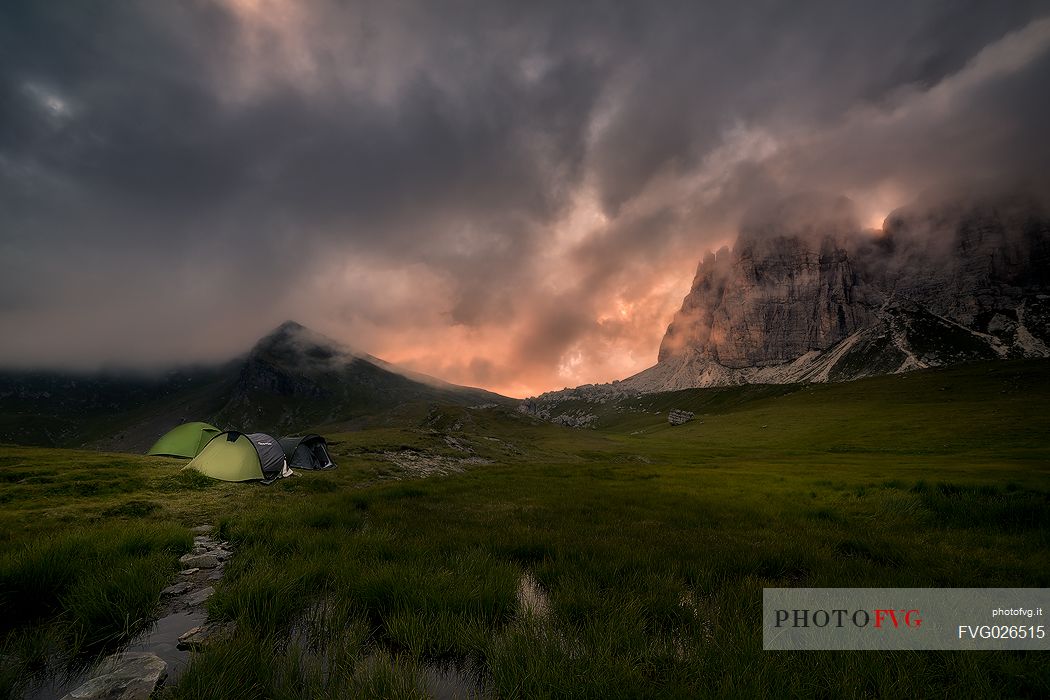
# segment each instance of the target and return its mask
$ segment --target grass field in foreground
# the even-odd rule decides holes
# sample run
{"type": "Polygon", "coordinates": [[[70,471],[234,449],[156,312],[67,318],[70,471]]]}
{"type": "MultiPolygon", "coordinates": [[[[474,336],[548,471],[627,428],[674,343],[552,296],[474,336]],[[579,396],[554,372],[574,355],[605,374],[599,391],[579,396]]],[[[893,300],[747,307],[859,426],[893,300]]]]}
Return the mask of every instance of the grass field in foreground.
{"type": "Polygon", "coordinates": [[[16,693],[18,680],[115,647],[147,623],[190,540],[188,526],[216,522],[238,550],[208,607],[212,618],[237,621],[236,633],[196,656],[168,697],[424,697],[427,669],[456,666],[494,697],[946,697],[1050,696],[1050,666],[1039,652],[762,652],[761,589],[768,586],[1050,586],[1050,362],[979,365],[829,386],[685,391],[588,408],[601,416],[599,430],[574,430],[537,422],[504,409],[432,408],[395,427],[329,436],[341,468],[333,472],[303,474],[268,487],[215,482],[184,471],[175,459],[12,447],[0,448],[0,655],[2,692],[16,693]],[[695,410],[699,420],[674,428],[665,422],[667,408],[695,410]]]}

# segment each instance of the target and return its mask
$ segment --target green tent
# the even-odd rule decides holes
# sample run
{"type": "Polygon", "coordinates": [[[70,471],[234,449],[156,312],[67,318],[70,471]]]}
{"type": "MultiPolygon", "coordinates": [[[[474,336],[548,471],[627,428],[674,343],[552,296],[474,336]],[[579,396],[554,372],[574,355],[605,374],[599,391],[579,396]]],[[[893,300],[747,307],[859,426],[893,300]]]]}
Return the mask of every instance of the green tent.
{"type": "Polygon", "coordinates": [[[245,434],[235,431],[226,431],[213,438],[206,446],[185,468],[193,468],[211,477],[226,481],[242,481],[257,480],[268,483],[293,473],[288,468],[284,453],[277,439],[262,433],[245,434]]]}
{"type": "Polygon", "coordinates": [[[147,454],[152,455],[193,458],[199,454],[212,438],[223,431],[209,424],[201,422],[190,422],[175,427],[160,438],[149,450],[147,454]]]}

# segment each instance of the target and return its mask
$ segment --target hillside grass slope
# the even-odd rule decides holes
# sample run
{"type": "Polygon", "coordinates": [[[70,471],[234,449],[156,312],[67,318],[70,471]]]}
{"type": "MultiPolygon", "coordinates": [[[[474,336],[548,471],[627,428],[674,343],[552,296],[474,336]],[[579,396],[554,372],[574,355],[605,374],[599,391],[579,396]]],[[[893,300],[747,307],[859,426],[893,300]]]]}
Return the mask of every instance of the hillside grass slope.
{"type": "Polygon", "coordinates": [[[574,430],[538,421],[504,407],[408,406],[385,427],[328,435],[339,470],[299,475],[267,487],[216,482],[182,471],[179,460],[35,448],[0,447],[0,661],[5,692],[16,693],[20,683],[114,648],[149,622],[160,588],[174,577],[177,556],[189,547],[189,526],[215,522],[237,551],[208,606],[211,617],[238,622],[234,635],[201,651],[165,697],[426,697],[435,673],[453,674],[466,691],[496,697],[1045,697],[1050,694],[1050,670],[1039,652],[762,652],[761,589],[772,586],[1050,587],[1050,362],[1024,361],[981,364],[831,385],[692,390],[575,407],[598,415],[597,430],[574,430]],[[671,408],[695,411],[697,420],[673,428],[665,418],[671,408]]]}

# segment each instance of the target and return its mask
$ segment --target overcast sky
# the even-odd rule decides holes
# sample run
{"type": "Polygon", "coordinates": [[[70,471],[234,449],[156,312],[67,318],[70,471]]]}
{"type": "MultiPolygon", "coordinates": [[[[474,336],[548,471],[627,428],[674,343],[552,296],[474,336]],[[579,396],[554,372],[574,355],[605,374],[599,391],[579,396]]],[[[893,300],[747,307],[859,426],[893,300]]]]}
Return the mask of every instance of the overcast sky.
{"type": "Polygon", "coordinates": [[[294,319],[369,353],[454,381],[516,395],[625,377],[654,363],[663,332],[682,301],[702,253],[735,240],[738,220],[769,197],[816,191],[850,196],[867,226],[928,188],[963,179],[987,182],[1031,181],[1050,165],[1050,10],[1045,2],[531,2],[198,0],[185,2],[4,2],[0,8],[0,365],[57,367],[150,366],[229,357],[284,320],[294,319]]]}

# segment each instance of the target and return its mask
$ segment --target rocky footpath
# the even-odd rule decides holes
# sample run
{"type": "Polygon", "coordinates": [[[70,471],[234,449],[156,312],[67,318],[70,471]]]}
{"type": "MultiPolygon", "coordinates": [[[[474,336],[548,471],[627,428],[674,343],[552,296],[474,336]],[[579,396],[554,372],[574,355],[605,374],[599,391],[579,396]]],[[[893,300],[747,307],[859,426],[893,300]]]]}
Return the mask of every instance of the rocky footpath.
{"type": "Polygon", "coordinates": [[[179,575],[180,580],[165,588],[161,593],[164,609],[167,614],[187,608],[201,607],[214,592],[213,583],[221,579],[226,562],[234,554],[228,542],[219,541],[210,534],[213,529],[209,524],[192,529],[195,533],[193,550],[181,557],[179,561],[182,568],[179,575]]]}
{"type": "MultiPolygon", "coordinates": [[[[192,528],[195,534],[193,550],[180,558],[181,570],[177,581],[161,591],[161,611],[156,625],[128,645],[132,649],[145,646],[158,647],[176,646],[181,650],[197,650],[217,635],[229,633],[229,626],[206,623],[192,626],[183,630],[170,628],[166,621],[205,618],[204,604],[214,592],[214,583],[221,579],[226,563],[234,553],[228,542],[218,540],[213,534],[214,529],[210,524],[192,528]],[[157,630],[165,631],[158,640],[157,630]],[[173,639],[162,638],[169,633],[173,639]]],[[[89,679],[64,696],[61,700],[147,700],[169,675],[169,663],[152,651],[130,650],[113,654],[105,658],[92,672],[89,679]]]]}

